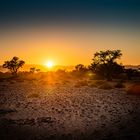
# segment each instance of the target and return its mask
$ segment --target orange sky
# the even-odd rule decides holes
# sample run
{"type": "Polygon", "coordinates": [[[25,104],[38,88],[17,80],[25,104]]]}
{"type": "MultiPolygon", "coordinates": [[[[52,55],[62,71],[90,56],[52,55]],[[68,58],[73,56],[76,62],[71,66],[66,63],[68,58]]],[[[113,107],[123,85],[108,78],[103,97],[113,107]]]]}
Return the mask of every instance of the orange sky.
{"type": "Polygon", "coordinates": [[[52,60],[57,65],[75,65],[81,63],[86,65],[90,65],[93,55],[96,51],[110,49],[121,49],[123,54],[121,61],[124,64],[130,64],[135,65],[140,64],[140,39],[139,32],[128,30],[122,30],[121,28],[117,29],[110,28],[76,27],[69,27],[71,28],[63,27],[29,27],[27,28],[22,28],[3,31],[0,37],[0,64],[2,64],[5,60],[9,59],[14,56],[17,56],[26,61],[26,64],[45,64],[47,60],[52,60]]]}

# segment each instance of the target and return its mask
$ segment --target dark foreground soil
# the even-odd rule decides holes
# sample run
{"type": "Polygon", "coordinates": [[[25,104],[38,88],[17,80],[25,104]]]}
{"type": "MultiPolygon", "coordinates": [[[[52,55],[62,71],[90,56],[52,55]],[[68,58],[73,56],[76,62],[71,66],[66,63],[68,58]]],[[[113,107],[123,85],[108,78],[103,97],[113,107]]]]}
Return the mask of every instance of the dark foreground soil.
{"type": "Polygon", "coordinates": [[[85,86],[81,87],[74,87],[71,83],[63,84],[47,85],[44,83],[39,83],[27,81],[21,82],[12,81],[14,82],[1,82],[0,85],[0,140],[107,140],[111,139],[114,140],[140,140],[140,96],[128,95],[126,93],[123,89],[117,89],[104,90],[85,86]]]}

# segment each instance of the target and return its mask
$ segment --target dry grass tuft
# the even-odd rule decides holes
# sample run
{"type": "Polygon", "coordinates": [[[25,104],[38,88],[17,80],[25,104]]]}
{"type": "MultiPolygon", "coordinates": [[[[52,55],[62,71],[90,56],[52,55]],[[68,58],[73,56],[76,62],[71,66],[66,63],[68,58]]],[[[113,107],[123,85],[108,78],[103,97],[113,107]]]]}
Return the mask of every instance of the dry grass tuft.
{"type": "Polygon", "coordinates": [[[99,89],[102,89],[109,90],[114,88],[113,85],[112,85],[108,83],[106,83],[102,84],[100,87],[99,85],[99,89]]]}
{"type": "Polygon", "coordinates": [[[75,87],[78,87],[76,88],[84,86],[88,86],[88,81],[84,80],[82,81],[78,81],[75,85],[75,87]]]}
{"type": "Polygon", "coordinates": [[[105,83],[105,81],[101,80],[93,80],[89,82],[89,87],[98,87],[105,83]]]}
{"type": "Polygon", "coordinates": [[[105,83],[105,81],[101,80],[97,80],[93,83],[97,86],[99,86],[105,83]]]}

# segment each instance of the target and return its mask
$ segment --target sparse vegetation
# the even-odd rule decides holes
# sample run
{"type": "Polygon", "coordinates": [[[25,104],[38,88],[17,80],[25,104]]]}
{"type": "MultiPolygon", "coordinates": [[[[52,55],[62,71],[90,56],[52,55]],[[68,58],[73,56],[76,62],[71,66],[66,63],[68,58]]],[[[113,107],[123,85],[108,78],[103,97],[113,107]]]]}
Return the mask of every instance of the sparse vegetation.
{"type": "Polygon", "coordinates": [[[30,68],[30,73],[34,73],[36,69],[37,68],[34,67],[30,68]]]}
{"type": "Polygon", "coordinates": [[[92,60],[93,62],[91,64],[90,69],[98,75],[100,75],[104,77],[104,78],[108,80],[112,80],[112,79],[115,74],[119,74],[123,72],[123,67],[122,65],[117,63],[116,60],[120,58],[122,55],[121,51],[120,50],[116,50],[110,51],[112,50],[106,50],[108,51],[103,51],[97,52],[94,54],[94,58],[92,60]]]}
{"type": "Polygon", "coordinates": [[[117,82],[114,87],[117,88],[125,88],[125,85],[121,82],[117,82]]]}
{"type": "MultiPolygon", "coordinates": [[[[121,81],[128,80],[132,80],[140,77],[140,74],[138,70],[128,69],[124,69],[124,65],[123,67],[122,65],[117,63],[117,59],[119,59],[122,55],[121,51],[119,50],[106,50],[108,51],[104,51],[96,52],[94,55],[93,61],[91,65],[88,67],[84,66],[83,64],[79,64],[75,66],[75,70],[70,71],[70,72],[66,71],[66,69],[59,69],[56,71],[40,72],[40,69],[36,69],[35,67],[31,67],[29,72],[18,72],[19,68],[20,68],[26,63],[22,60],[21,60],[17,57],[13,57],[11,61],[6,61],[3,65],[4,68],[8,68],[11,72],[13,75],[17,75],[17,71],[18,73],[18,77],[12,76],[9,72],[5,73],[0,73],[0,80],[5,82],[8,78],[8,80],[11,84],[14,83],[19,82],[21,83],[25,81],[29,81],[31,83],[35,83],[40,82],[38,83],[45,86],[48,85],[52,86],[61,84],[63,85],[67,85],[71,84],[75,86],[76,87],[81,87],[85,86],[92,87],[96,87],[100,89],[124,88],[125,88],[126,85],[121,81]],[[112,79],[113,81],[109,83],[105,80],[111,81],[112,79]],[[115,81],[120,81],[116,83],[115,81]],[[14,82],[12,81],[10,80],[14,80],[14,82]],[[73,81],[74,83],[72,84],[73,81]]],[[[38,97],[38,95],[29,95],[29,97],[38,97]]]]}
{"type": "Polygon", "coordinates": [[[75,66],[76,71],[83,72],[87,70],[85,66],[83,64],[79,64],[75,66]]]}
{"type": "Polygon", "coordinates": [[[138,70],[129,68],[130,69],[125,69],[125,72],[128,80],[132,80],[133,76],[134,77],[140,76],[140,72],[139,74],[138,70]]]}
{"type": "MultiPolygon", "coordinates": [[[[105,126],[105,122],[108,123],[108,119],[113,113],[114,118],[111,116],[114,121],[113,125],[119,122],[115,127],[119,126],[120,127],[116,130],[120,129],[121,123],[120,118],[124,118],[124,114],[129,113],[129,115],[137,109],[138,112],[139,102],[139,98],[131,95],[140,95],[140,86],[139,81],[134,83],[134,77],[137,73],[133,74],[129,70],[130,74],[131,80],[128,80],[126,71],[117,76],[112,73],[118,69],[114,68],[114,63],[116,66],[116,62],[109,62],[111,64],[101,64],[97,69],[101,66],[100,73],[92,71],[81,64],[76,66],[75,70],[69,72],[64,69],[60,69],[56,71],[41,72],[34,67],[29,70],[31,71],[19,71],[17,76],[12,76],[10,72],[4,73],[0,73],[0,104],[2,104],[2,109],[0,110],[0,114],[1,118],[7,119],[8,115],[8,119],[6,123],[6,133],[7,131],[7,127],[12,126],[12,128],[17,126],[23,128],[24,126],[29,128],[27,131],[34,128],[43,130],[45,126],[55,132],[60,123],[63,126],[70,125],[68,132],[70,127],[73,128],[75,122],[76,126],[80,126],[79,131],[81,127],[87,130],[91,129],[91,121],[97,121],[97,124],[101,124],[100,127],[105,126]],[[109,69],[110,75],[106,77],[107,72],[107,68],[112,64],[113,63],[113,67],[109,69]],[[85,121],[89,119],[92,120],[85,123],[80,123],[84,116],[85,121]],[[103,65],[109,65],[103,69],[103,65]],[[16,107],[17,111],[11,111],[15,109],[16,107]],[[75,119],[77,115],[78,119],[75,119]],[[113,81],[106,81],[111,80],[113,81]]],[[[132,113],[134,114],[134,121],[136,118],[136,113],[132,113]]],[[[39,136],[46,134],[46,130],[39,136]]],[[[41,137],[35,137],[36,140],[41,137]]],[[[2,124],[5,121],[1,120],[2,124]]],[[[66,127],[63,128],[66,130],[66,127]]]]}
{"type": "Polygon", "coordinates": [[[40,72],[40,69],[36,69],[36,72],[40,72]]]}
{"type": "Polygon", "coordinates": [[[40,69],[35,69],[37,68],[33,67],[31,68],[30,69],[30,73],[40,72],[40,69]]]}
{"type": "Polygon", "coordinates": [[[88,82],[85,80],[80,81],[76,82],[75,87],[77,87],[88,86],[88,82]]]}
{"type": "Polygon", "coordinates": [[[77,64],[79,65],[76,65],[74,70],[71,72],[73,76],[78,77],[86,77],[88,74],[89,69],[87,68],[85,68],[87,67],[82,64],[77,64]]]}
{"type": "Polygon", "coordinates": [[[9,61],[5,61],[3,65],[3,68],[8,68],[11,72],[13,75],[17,75],[18,69],[24,65],[26,63],[22,60],[19,60],[19,58],[15,56],[16,57],[11,58],[13,59],[9,61]]]}

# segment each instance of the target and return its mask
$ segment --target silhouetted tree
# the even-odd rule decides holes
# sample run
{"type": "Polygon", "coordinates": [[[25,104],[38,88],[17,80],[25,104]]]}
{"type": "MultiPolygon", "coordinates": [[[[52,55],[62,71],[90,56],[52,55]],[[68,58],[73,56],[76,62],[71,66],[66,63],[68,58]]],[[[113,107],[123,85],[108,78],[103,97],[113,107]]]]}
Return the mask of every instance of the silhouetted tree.
{"type": "Polygon", "coordinates": [[[79,64],[75,66],[76,71],[83,72],[87,70],[85,66],[83,64],[79,64]]]}
{"type": "Polygon", "coordinates": [[[125,72],[127,76],[128,80],[132,80],[132,77],[136,77],[140,75],[139,74],[138,70],[130,68],[129,69],[125,69],[125,72]]]}
{"type": "Polygon", "coordinates": [[[36,69],[37,68],[34,67],[30,68],[30,73],[34,73],[36,69]]]}
{"type": "Polygon", "coordinates": [[[40,69],[36,69],[36,72],[40,72],[40,69]]]}
{"type": "Polygon", "coordinates": [[[58,69],[56,72],[56,73],[61,74],[65,74],[66,73],[66,69],[58,69]]]}
{"type": "Polygon", "coordinates": [[[19,58],[15,56],[16,57],[11,58],[13,59],[9,61],[5,61],[3,65],[3,68],[8,68],[11,72],[13,75],[17,75],[18,69],[24,65],[26,63],[22,60],[19,60],[19,58]]]}
{"type": "Polygon", "coordinates": [[[35,69],[37,68],[33,67],[31,68],[30,69],[30,73],[40,72],[40,69],[35,69]]]}
{"type": "Polygon", "coordinates": [[[108,51],[103,51],[97,52],[94,54],[94,58],[92,60],[93,62],[91,64],[90,69],[97,74],[101,75],[102,76],[108,80],[112,80],[113,75],[118,74],[122,72],[123,72],[123,66],[117,63],[116,60],[120,58],[122,55],[121,51],[119,50],[106,50],[108,51]]]}

